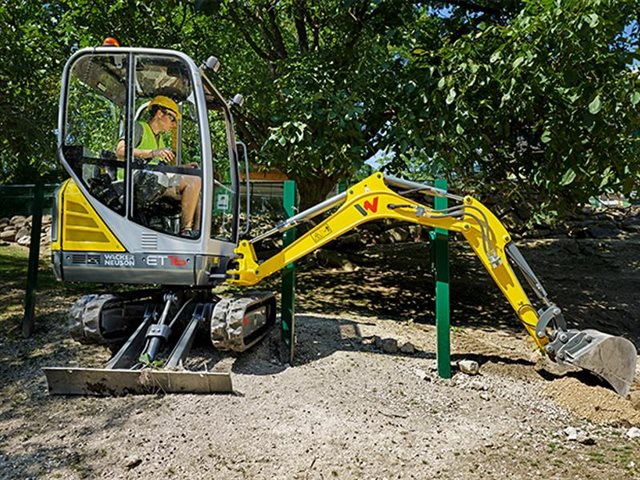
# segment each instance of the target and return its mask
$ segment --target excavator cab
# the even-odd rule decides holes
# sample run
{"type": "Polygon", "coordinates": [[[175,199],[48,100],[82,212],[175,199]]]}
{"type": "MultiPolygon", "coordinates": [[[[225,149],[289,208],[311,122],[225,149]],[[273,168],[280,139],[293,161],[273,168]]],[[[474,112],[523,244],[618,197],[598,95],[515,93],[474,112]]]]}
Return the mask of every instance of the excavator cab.
{"type": "Polygon", "coordinates": [[[222,280],[238,239],[240,198],[237,148],[229,104],[206,77],[207,65],[198,68],[188,56],[175,51],[111,47],[80,50],[69,60],[64,70],[59,116],[59,158],[71,177],[57,199],[68,204],[61,211],[65,218],[56,223],[62,227],[54,244],[54,266],[60,279],[94,281],[98,269],[103,281],[120,281],[123,266],[127,267],[128,283],[147,283],[163,278],[162,283],[177,285],[212,285],[222,280]],[[137,157],[135,153],[141,130],[148,127],[150,102],[160,97],[174,101],[179,111],[171,131],[153,132],[158,146],[171,149],[176,158],[172,164],[137,157]],[[196,203],[192,229],[188,237],[181,235],[181,218],[184,208],[179,187],[182,178],[201,190],[193,194],[196,203]],[[117,155],[118,142],[124,142],[124,154],[117,155]]]}

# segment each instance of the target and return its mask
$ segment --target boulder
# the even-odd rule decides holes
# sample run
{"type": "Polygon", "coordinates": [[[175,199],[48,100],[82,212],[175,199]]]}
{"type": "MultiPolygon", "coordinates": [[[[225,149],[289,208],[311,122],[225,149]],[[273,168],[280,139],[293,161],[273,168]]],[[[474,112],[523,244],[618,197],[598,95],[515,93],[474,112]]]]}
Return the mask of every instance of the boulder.
{"type": "Polygon", "coordinates": [[[12,217],[11,216],[10,223],[13,225],[22,224],[26,223],[27,219],[25,216],[20,215],[16,215],[12,217]]]}
{"type": "Polygon", "coordinates": [[[471,360],[461,360],[458,362],[458,366],[461,372],[468,375],[477,375],[480,368],[478,362],[471,360]]]}
{"type": "Polygon", "coordinates": [[[0,233],[0,240],[8,241],[11,242],[15,241],[16,235],[16,231],[14,230],[5,230],[1,232],[0,233]]]}
{"type": "Polygon", "coordinates": [[[398,343],[396,339],[390,338],[384,338],[386,339],[382,339],[382,350],[386,353],[391,353],[389,354],[397,353],[398,351],[398,343]]]}
{"type": "Polygon", "coordinates": [[[17,241],[18,244],[22,246],[29,246],[30,244],[30,236],[22,236],[24,237],[20,237],[17,241]]]}
{"type": "Polygon", "coordinates": [[[400,348],[400,352],[407,354],[411,354],[415,353],[415,349],[414,345],[410,342],[405,342],[400,348]]]}
{"type": "Polygon", "coordinates": [[[18,229],[16,233],[15,238],[19,238],[18,239],[25,236],[30,236],[31,232],[31,229],[26,227],[21,227],[23,228],[18,229]]]}

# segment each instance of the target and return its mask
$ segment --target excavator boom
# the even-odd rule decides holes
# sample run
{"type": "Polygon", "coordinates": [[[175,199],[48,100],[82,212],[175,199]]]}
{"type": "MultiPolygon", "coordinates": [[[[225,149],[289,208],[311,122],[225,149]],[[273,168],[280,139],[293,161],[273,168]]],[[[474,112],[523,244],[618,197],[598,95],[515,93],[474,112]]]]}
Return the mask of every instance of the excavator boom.
{"type": "Polygon", "coordinates": [[[604,379],[622,396],[628,393],[635,371],[637,355],[634,345],[628,339],[608,335],[598,331],[568,329],[561,311],[548,297],[541,283],[518,250],[506,229],[490,210],[471,196],[461,197],[433,187],[375,173],[342,193],[285,221],[271,231],[251,240],[241,241],[236,251],[236,266],[227,272],[231,283],[247,286],[254,285],[270,275],[366,222],[388,218],[446,230],[462,234],[502,292],[529,334],[541,351],[557,362],[570,364],[589,371],[604,379]],[[334,212],[290,245],[264,261],[258,261],[253,244],[275,233],[284,231],[334,208],[334,212]],[[443,210],[437,210],[407,197],[407,193],[419,193],[431,196],[447,196],[458,204],[443,210]],[[512,263],[516,265],[539,300],[539,308],[533,305],[511,267],[512,263]]]}

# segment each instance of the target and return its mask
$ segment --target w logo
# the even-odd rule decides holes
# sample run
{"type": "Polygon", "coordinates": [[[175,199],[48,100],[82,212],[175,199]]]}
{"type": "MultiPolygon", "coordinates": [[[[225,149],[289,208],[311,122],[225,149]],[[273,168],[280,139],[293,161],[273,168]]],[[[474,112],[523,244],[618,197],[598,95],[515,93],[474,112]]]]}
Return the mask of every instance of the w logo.
{"type": "Polygon", "coordinates": [[[363,216],[367,216],[369,212],[372,213],[376,213],[378,208],[378,203],[379,197],[374,197],[373,201],[371,202],[367,200],[364,202],[363,206],[359,205],[356,204],[355,207],[363,216]]]}

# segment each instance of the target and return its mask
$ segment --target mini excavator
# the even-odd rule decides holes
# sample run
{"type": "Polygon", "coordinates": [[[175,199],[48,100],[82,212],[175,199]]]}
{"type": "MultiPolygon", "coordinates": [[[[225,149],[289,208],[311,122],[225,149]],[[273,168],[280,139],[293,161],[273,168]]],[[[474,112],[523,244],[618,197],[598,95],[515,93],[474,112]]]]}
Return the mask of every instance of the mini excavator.
{"type": "Polygon", "coordinates": [[[567,364],[596,374],[622,396],[628,394],[635,372],[637,353],[632,341],[598,331],[568,328],[560,308],[553,302],[499,220],[476,198],[459,196],[425,184],[376,173],[335,196],[284,221],[263,234],[247,241],[250,217],[248,162],[244,145],[236,140],[232,113],[242,96],[226,100],[211,80],[220,65],[214,56],[198,67],[190,57],[178,51],[105,45],[77,51],[68,61],[63,72],[59,114],[58,157],[71,177],[59,187],[54,200],[52,232],[52,263],[57,278],[62,281],[161,286],[157,288],[84,295],[70,308],[71,335],[80,342],[107,345],[115,352],[105,368],[45,368],[50,393],[109,395],[160,391],[203,393],[232,391],[231,379],[228,373],[190,371],[183,368],[197,334],[205,336],[217,350],[241,352],[260,341],[276,322],[276,301],[272,292],[254,291],[227,299],[212,294],[212,287],[224,282],[250,287],[365,222],[390,219],[461,233],[489,273],[542,353],[559,364],[567,364]],[[159,96],[164,97],[164,115],[175,124],[170,132],[152,131],[172,152],[173,162],[152,162],[140,153],[138,132],[149,121],[150,105],[159,96]],[[322,219],[298,239],[267,259],[257,258],[256,243],[317,217],[322,219]],[[194,228],[185,236],[181,223],[185,219],[184,191],[175,188],[186,175],[196,180],[186,183],[197,190],[194,228]],[[530,301],[514,272],[514,266],[532,290],[537,304],[530,301]],[[453,207],[434,209],[433,198],[446,196],[453,207]],[[124,140],[124,158],[113,153],[124,140]],[[243,156],[247,187],[240,173],[243,156]]]}

